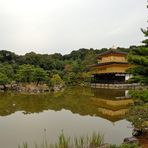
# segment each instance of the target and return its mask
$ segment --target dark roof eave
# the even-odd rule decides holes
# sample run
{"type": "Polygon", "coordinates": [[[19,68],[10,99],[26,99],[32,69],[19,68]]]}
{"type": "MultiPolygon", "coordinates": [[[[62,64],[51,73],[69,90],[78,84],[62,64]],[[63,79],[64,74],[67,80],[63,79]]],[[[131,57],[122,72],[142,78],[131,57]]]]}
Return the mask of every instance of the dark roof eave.
{"type": "Polygon", "coordinates": [[[101,56],[114,53],[127,55],[128,53],[115,50],[111,50],[98,54],[98,57],[102,57],[101,56]]]}
{"type": "Polygon", "coordinates": [[[130,64],[127,62],[108,62],[106,63],[101,63],[93,65],[89,65],[89,67],[94,67],[107,65],[118,64],[124,64],[122,65],[126,64],[130,64]]]}

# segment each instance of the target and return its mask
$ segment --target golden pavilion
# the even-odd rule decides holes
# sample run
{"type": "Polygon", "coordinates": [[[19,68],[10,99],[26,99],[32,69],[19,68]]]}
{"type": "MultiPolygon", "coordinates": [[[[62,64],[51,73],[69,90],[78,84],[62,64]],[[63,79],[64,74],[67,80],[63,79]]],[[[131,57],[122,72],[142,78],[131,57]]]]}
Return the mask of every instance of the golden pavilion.
{"type": "Polygon", "coordinates": [[[115,48],[113,48],[105,52],[98,55],[98,60],[97,58],[98,63],[90,66],[90,70],[92,75],[92,83],[100,83],[107,84],[124,83],[132,76],[126,72],[127,69],[131,67],[131,66],[128,62],[126,56],[127,58],[127,54],[128,53],[119,51],[115,48]]]}

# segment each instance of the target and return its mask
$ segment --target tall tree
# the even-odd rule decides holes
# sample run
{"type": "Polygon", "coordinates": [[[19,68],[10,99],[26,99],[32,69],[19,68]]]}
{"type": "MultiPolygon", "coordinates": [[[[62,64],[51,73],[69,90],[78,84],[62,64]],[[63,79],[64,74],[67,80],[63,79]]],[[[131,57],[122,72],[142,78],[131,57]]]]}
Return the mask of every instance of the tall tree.
{"type": "Polygon", "coordinates": [[[39,67],[35,68],[34,69],[33,75],[33,79],[37,84],[37,86],[40,82],[44,82],[48,80],[48,76],[47,72],[43,69],[39,67]]]}
{"type": "Polygon", "coordinates": [[[130,63],[135,65],[134,67],[129,69],[129,72],[133,74],[134,76],[131,80],[131,81],[136,82],[144,83],[148,84],[148,75],[147,77],[148,71],[148,47],[144,46],[141,46],[132,50],[131,51],[129,55],[128,54],[128,59],[130,63]]]}
{"type": "MultiPolygon", "coordinates": [[[[145,44],[146,45],[144,46],[148,48],[148,27],[145,29],[141,29],[143,33],[146,38],[146,39],[141,42],[145,44]]],[[[147,7],[148,9],[148,6],[147,7]]]]}
{"type": "Polygon", "coordinates": [[[6,84],[8,84],[10,81],[8,77],[4,74],[1,72],[0,73],[0,85],[3,85],[5,91],[7,89],[6,84]]]}
{"type": "Polygon", "coordinates": [[[25,82],[29,83],[33,81],[34,66],[28,64],[24,64],[24,65],[19,66],[19,68],[16,75],[16,80],[20,82],[25,82]]]}
{"type": "Polygon", "coordinates": [[[129,72],[131,72],[134,76],[131,80],[135,82],[138,82],[148,84],[148,26],[147,29],[141,29],[146,38],[146,39],[141,42],[145,45],[143,45],[138,47],[133,48],[130,52],[128,56],[128,60],[130,63],[135,65],[136,66],[130,69],[129,68],[129,72]]]}
{"type": "Polygon", "coordinates": [[[0,72],[4,74],[11,80],[15,79],[14,78],[14,68],[13,64],[3,63],[5,64],[0,64],[0,72]]]}
{"type": "MultiPolygon", "coordinates": [[[[135,65],[133,68],[129,69],[129,73],[130,72],[135,76],[131,79],[129,80],[132,82],[139,82],[143,84],[148,84],[148,28],[146,29],[141,29],[144,34],[146,38],[146,39],[141,42],[145,45],[143,45],[138,47],[132,47],[132,49],[131,49],[129,54],[128,57],[129,62],[135,65]]],[[[138,99],[144,102],[148,102],[148,90],[139,90],[135,91],[130,91],[131,96],[136,99],[138,99]]]]}
{"type": "Polygon", "coordinates": [[[64,85],[64,82],[58,74],[54,74],[56,75],[53,75],[50,81],[51,81],[51,85],[54,86],[60,85],[64,85]]]}

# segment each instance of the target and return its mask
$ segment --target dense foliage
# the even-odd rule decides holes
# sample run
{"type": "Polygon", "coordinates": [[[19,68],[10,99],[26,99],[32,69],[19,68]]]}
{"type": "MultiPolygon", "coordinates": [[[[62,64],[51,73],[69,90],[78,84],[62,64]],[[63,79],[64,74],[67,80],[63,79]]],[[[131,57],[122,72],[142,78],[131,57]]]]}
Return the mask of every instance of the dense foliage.
{"type": "MultiPolygon", "coordinates": [[[[131,64],[136,65],[133,68],[129,69],[129,72],[133,74],[135,76],[131,79],[129,80],[132,82],[139,82],[143,84],[148,84],[148,38],[147,40],[148,36],[148,28],[146,29],[141,29],[143,33],[146,38],[144,41],[141,42],[145,45],[143,45],[138,47],[134,47],[130,52],[128,56],[128,60],[131,64]]],[[[136,91],[131,92],[131,95],[135,98],[137,98],[144,101],[144,102],[148,102],[148,90],[143,90],[145,91],[136,91]]]]}
{"type": "MultiPolygon", "coordinates": [[[[59,80],[62,79],[65,83],[67,85],[74,85],[79,83],[86,82],[86,83],[90,81],[90,76],[88,66],[89,65],[97,63],[97,54],[107,51],[108,49],[104,48],[102,49],[95,49],[97,50],[91,49],[80,49],[76,51],[72,51],[70,54],[64,55],[57,53],[49,55],[50,54],[39,54],[32,52],[26,54],[22,56],[16,55],[16,54],[9,51],[3,51],[5,50],[0,51],[0,85],[4,85],[10,83],[14,82],[12,81],[27,83],[34,82],[37,84],[44,82],[47,82],[51,84],[51,82],[49,82],[53,76],[53,75],[57,75],[60,77],[59,80]]],[[[119,52],[120,51],[128,52],[128,49],[124,48],[118,48],[119,52]]],[[[133,48],[132,46],[131,49],[133,48]]]]}
{"type": "Polygon", "coordinates": [[[138,106],[131,108],[128,114],[128,120],[132,122],[134,126],[135,127],[140,129],[148,126],[147,124],[148,120],[148,105],[144,104],[146,105],[138,106]]]}
{"type": "MultiPolygon", "coordinates": [[[[148,90],[132,90],[130,91],[130,94],[132,96],[132,98],[139,101],[143,101],[141,103],[143,103],[143,102],[145,103],[148,102],[148,90]]],[[[140,102],[139,103],[140,103],[140,102]]]]}
{"type": "Polygon", "coordinates": [[[143,83],[148,84],[148,74],[147,76],[148,72],[148,38],[147,40],[148,36],[148,28],[146,29],[142,29],[142,32],[145,34],[143,35],[147,38],[141,42],[145,44],[142,46],[136,47],[131,50],[129,55],[128,58],[129,62],[134,65],[135,65],[135,67],[130,69],[129,71],[135,76],[131,79],[131,81],[143,83]]]}
{"type": "Polygon", "coordinates": [[[134,67],[129,70],[129,72],[133,74],[135,76],[129,81],[134,82],[138,82],[146,84],[148,84],[148,75],[147,77],[148,70],[148,47],[146,46],[141,46],[137,48],[135,48],[132,50],[131,51],[128,57],[129,62],[133,64],[134,65],[136,66],[134,67]]]}
{"type": "MultiPolygon", "coordinates": [[[[146,85],[148,84],[148,28],[146,29],[142,29],[142,31],[144,34],[146,38],[142,43],[144,44],[143,46],[135,47],[131,50],[128,56],[128,58],[129,62],[136,66],[132,67],[134,68],[129,69],[129,73],[130,72],[135,76],[131,79],[129,80],[132,82],[139,82],[146,85]]],[[[133,91],[130,91],[131,96],[135,99],[137,99],[139,105],[140,104],[142,105],[138,106],[137,105],[130,109],[129,113],[128,114],[128,120],[132,122],[134,126],[140,129],[144,128],[144,123],[148,124],[148,104],[147,106],[148,98],[148,89],[145,88],[145,89],[133,91]]],[[[148,126],[147,124],[146,126],[148,126]]]]}

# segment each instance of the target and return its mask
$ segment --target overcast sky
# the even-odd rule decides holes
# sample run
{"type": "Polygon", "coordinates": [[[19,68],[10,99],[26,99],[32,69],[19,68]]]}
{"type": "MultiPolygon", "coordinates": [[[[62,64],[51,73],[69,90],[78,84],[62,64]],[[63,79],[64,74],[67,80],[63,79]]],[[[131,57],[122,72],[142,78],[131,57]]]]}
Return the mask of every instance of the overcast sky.
{"type": "Polygon", "coordinates": [[[14,52],[18,54],[24,54],[31,51],[34,51],[38,53],[63,53],[61,54],[69,53],[73,50],[76,50],[80,48],[97,48],[110,47],[113,45],[124,47],[127,47],[131,45],[138,45],[143,39],[143,35],[139,29],[148,26],[147,21],[148,17],[148,11],[146,7],[147,3],[146,0],[0,0],[0,50],[9,50],[14,52]]]}

